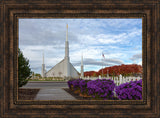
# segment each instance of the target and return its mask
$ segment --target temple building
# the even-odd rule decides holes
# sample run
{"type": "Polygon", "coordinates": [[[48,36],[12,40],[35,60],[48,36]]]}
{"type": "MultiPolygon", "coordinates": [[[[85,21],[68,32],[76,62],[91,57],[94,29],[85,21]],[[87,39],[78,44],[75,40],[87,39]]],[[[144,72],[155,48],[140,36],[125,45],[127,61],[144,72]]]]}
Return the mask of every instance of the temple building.
{"type": "Polygon", "coordinates": [[[80,75],[79,73],[70,62],[69,52],[69,48],[68,35],[68,23],[67,26],[66,36],[65,47],[65,56],[63,60],[58,63],[47,72],[45,74],[45,68],[44,70],[45,66],[43,61],[42,68],[42,76],[45,77],[61,77],[66,79],[70,79],[73,78],[77,79],[81,76],[80,75]]]}
{"type": "Polygon", "coordinates": [[[84,79],[82,78],[84,78],[84,74],[83,63],[83,54],[81,57],[81,74],[80,78],[84,79]]]}

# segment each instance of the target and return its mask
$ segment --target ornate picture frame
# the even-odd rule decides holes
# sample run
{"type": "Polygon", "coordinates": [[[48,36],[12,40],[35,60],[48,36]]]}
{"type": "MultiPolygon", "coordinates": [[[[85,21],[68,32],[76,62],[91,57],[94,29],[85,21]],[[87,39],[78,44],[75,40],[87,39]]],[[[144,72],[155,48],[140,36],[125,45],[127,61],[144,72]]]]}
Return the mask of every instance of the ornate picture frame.
{"type": "Polygon", "coordinates": [[[121,1],[110,1],[105,0],[95,1],[85,1],[75,0],[77,1],[69,0],[68,1],[62,0],[58,1],[42,0],[41,1],[37,0],[32,1],[28,0],[23,1],[19,0],[0,0],[0,15],[1,13],[0,21],[1,25],[0,26],[1,31],[0,34],[0,88],[0,117],[57,117],[106,117],[145,117],[160,117],[159,110],[159,106],[160,94],[159,87],[160,83],[159,81],[160,73],[159,75],[160,61],[159,63],[160,58],[159,54],[160,52],[159,45],[160,43],[159,38],[159,20],[160,22],[159,13],[160,15],[159,8],[160,4],[158,0],[146,1],[133,1],[129,0],[121,1]],[[18,18],[142,18],[142,55],[143,77],[143,100],[112,100],[101,101],[94,100],[89,101],[87,100],[63,101],[55,100],[57,101],[49,100],[51,101],[44,100],[40,101],[30,100],[18,100],[17,94],[18,94],[18,63],[18,18]]]}

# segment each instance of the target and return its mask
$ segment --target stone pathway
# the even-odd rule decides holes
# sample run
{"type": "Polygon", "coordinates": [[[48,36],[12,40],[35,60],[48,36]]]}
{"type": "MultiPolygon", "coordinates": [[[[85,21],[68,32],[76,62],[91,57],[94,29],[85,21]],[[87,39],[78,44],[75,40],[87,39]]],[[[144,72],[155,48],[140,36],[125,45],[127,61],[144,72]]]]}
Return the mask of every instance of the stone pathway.
{"type": "Polygon", "coordinates": [[[40,90],[34,100],[76,100],[76,98],[75,98],[65,91],[63,89],[59,88],[44,88],[40,89],[40,90]]]}

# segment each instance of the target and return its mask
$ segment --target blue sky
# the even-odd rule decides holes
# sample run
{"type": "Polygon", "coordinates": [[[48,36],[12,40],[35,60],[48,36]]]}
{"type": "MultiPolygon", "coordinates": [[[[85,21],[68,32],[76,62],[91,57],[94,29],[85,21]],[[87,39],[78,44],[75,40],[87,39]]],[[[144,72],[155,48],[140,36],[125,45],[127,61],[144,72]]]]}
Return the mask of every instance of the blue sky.
{"type": "Polygon", "coordinates": [[[137,64],[142,65],[142,19],[119,19],[19,19],[19,47],[23,52],[24,56],[29,60],[31,69],[36,73],[41,73],[42,57],[44,51],[46,69],[47,71],[64,58],[65,52],[64,47],[65,49],[66,31],[66,24],[68,24],[68,33],[69,49],[70,61],[76,69],[80,72],[81,56],[83,52],[84,67],[84,71],[89,71],[93,70],[97,71],[101,68],[105,66],[106,67],[115,65],[128,64],[137,64]],[[102,53],[103,53],[105,57],[102,61],[102,53]]]}

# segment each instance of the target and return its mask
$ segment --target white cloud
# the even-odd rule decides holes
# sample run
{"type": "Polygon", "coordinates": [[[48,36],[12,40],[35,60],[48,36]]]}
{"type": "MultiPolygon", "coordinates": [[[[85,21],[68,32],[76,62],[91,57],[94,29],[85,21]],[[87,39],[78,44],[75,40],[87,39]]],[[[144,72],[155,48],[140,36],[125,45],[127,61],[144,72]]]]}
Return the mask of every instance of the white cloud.
{"type": "Polygon", "coordinates": [[[141,65],[142,67],[142,61],[140,61],[139,60],[138,65],[141,65]]]}
{"type": "Polygon", "coordinates": [[[138,53],[134,55],[130,58],[133,62],[134,61],[141,59],[142,59],[142,53],[138,53]]]}

